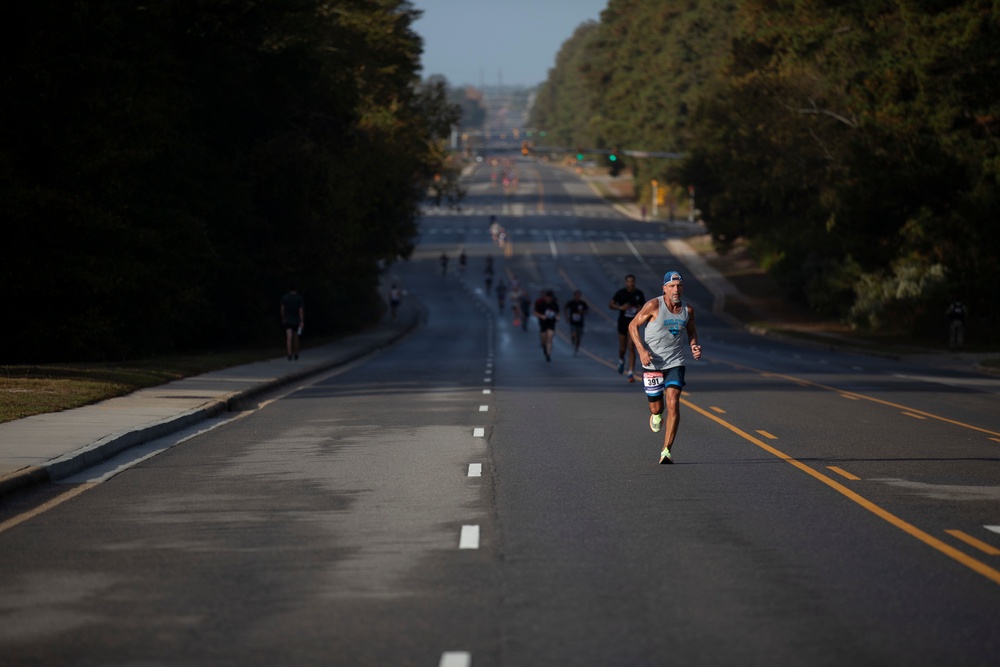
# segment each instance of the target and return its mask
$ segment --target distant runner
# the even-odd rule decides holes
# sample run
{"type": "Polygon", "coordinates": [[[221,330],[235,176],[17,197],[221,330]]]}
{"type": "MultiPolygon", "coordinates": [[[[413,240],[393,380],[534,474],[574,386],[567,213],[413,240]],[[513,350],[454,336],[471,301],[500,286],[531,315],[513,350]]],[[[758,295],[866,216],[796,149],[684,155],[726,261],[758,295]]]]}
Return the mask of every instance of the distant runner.
{"type": "Polygon", "coordinates": [[[573,293],[573,299],[566,303],[565,309],[571,330],[571,339],[574,349],[574,356],[578,353],[583,333],[585,317],[589,309],[587,302],[583,300],[581,291],[578,290],[573,293]]]}
{"type": "Polygon", "coordinates": [[[619,337],[619,355],[618,373],[622,374],[625,367],[625,354],[627,349],[629,354],[628,375],[628,382],[634,382],[634,371],[636,356],[636,349],[629,336],[629,324],[646,302],[643,292],[636,288],[636,277],[630,274],[625,277],[625,287],[617,291],[609,303],[609,308],[620,311],[617,326],[619,337]]]}
{"type": "Polygon", "coordinates": [[[552,290],[548,290],[535,302],[534,313],[539,322],[541,346],[547,362],[551,361],[552,344],[556,325],[559,318],[559,307],[552,290]]]}

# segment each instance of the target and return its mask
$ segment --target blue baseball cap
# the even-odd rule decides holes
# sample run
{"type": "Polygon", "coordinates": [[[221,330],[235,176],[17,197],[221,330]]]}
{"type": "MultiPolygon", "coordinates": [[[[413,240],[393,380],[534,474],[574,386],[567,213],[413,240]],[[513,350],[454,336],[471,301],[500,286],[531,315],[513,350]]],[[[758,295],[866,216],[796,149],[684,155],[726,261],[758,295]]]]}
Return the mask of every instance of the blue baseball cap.
{"type": "Polygon", "coordinates": [[[668,271],[664,276],[663,280],[663,284],[671,283],[672,281],[683,282],[683,279],[680,273],[676,271],[668,271]]]}

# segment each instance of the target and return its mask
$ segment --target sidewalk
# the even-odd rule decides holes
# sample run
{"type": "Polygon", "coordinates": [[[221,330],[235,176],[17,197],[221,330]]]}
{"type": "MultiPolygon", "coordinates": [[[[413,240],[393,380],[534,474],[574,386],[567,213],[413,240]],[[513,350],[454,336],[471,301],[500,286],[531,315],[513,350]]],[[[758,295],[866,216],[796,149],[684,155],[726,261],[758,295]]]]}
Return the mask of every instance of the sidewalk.
{"type": "Polygon", "coordinates": [[[236,408],[243,401],[262,393],[332,369],[395,343],[417,327],[421,315],[415,299],[407,298],[401,303],[397,323],[382,322],[372,329],[325,345],[304,350],[297,361],[288,361],[284,354],[271,360],[253,363],[179,380],[80,408],[39,415],[0,424],[0,498],[17,489],[66,477],[107,459],[127,449],[170,434],[203,420],[236,408]]]}

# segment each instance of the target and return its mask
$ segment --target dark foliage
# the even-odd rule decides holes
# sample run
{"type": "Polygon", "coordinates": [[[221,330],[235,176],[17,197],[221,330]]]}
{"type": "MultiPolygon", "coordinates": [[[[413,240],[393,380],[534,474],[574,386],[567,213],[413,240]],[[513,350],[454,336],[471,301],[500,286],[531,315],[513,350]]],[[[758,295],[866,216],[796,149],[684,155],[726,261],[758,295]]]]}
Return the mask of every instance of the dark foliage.
{"type": "Polygon", "coordinates": [[[375,285],[379,263],[405,258],[411,252],[416,207],[432,174],[442,171],[444,156],[436,142],[458,118],[458,108],[447,103],[441,83],[425,86],[419,83],[421,43],[410,25],[418,15],[408,2],[397,0],[277,0],[270,2],[226,0],[79,1],[8,3],[0,12],[0,32],[7,51],[0,68],[0,208],[5,224],[0,280],[9,314],[0,340],[5,361],[112,359],[259,342],[276,337],[279,296],[295,281],[307,298],[310,333],[321,334],[354,329],[380,311],[375,285]]]}

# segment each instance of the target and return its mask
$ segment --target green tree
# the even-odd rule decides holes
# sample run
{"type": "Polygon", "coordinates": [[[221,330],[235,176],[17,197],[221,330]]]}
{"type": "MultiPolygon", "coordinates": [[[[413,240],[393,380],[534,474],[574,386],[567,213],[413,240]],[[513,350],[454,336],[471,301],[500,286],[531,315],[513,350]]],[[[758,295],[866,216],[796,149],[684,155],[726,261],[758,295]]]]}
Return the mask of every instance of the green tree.
{"type": "Polygon", "coordinates": [[[44,0],[1,10],[0,31],[10,54],[0,65],[4,103],[0,110],[0,205],[11,229],[0,264],[0,288],[21,321],[0,339],[10,359],[109,358],[273,339],[279,295],[295,280],[309,300],[311,332],[353,329],[378,311],[377,279],[378,263],[409,255],[417,207],[431,177],[445,166],[440,139],[458,116],[435,85],[422,87],[418,76],[421,41],[411,28],[418,13],[409,2],[393,0],[278,0],[266,3],[235,3],[224,0],[158,0],[139,4],[113,0],[66,3],[44,0]]]}

